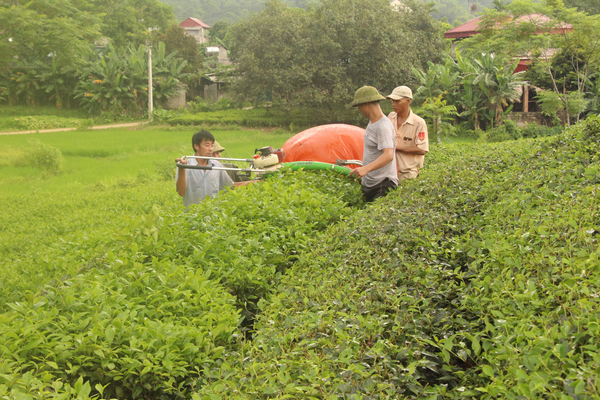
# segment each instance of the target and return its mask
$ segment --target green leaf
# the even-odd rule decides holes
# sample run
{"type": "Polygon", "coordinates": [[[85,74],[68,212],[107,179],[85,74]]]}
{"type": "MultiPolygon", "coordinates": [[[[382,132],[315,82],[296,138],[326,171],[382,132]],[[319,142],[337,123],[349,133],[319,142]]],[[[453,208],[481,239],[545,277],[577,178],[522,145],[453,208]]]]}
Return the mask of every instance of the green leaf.
{"type": "Polygon", "coordinates": [[[484,365],[482,368],[482,372],[486,375],[491,377],[494,376],[494,370],[491,366],[487,365],[484,365]]]}

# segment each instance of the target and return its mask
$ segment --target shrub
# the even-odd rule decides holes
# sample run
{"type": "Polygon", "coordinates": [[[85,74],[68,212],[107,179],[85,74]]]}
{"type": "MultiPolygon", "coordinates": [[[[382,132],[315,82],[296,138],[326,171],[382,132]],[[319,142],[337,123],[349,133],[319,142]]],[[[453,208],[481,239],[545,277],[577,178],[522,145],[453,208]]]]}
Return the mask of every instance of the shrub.
{"type": "Polygon", "coordinates": [[[516,140],[521,138],[521,132],[517,127],[515,122],[510,120],[505,120],[502,124],[495,127],[486,131],[481,135],[479,140],[487,142],[500,142],[510,140],[516,140]]]}
{"type": "Polygon", "coordinates": [[[110,255],[104,268],[93,271],[90,276],[82,275],[75,277],[58,287],[47,287],[43,297],[36,299],[36,306],[15,303],[10,305],[13,311],[0,327],[0,334],[3,338],[0,354],[3,359],[21,364],[20,371],[34,370],[39,375],[48,375],[66,382],[75,382],[81,378],[103,386],[106,396],[118,398],[135,398],[141,395],[163,398],[167,394],[183,393],[187,390],[205,363],[213,362],[230,342],[239,322],[239,313],[233,306],[233,298],[199,272],[180,266],[164,266],[156,262],[146,266],[142,265],[143,255],[122,254],[110,255]]]}
{"type": "Polygon", "coordinates": [[[550,127],[543,125],[539,125],[534,122],[532,123],[528,123],[525,127],[521,128],[522,138],[536,138],[541,137],[554,136],[560,134],[564,129],[560,126],[554,126],[550,127]]]}
{"type": "Polygon", "coordinates": [[[242,187],[195,206],[185,213],[178,208],[170,212],[153,207],[152,211],[119,228],[110,241],[103,235],[103,242],[76,246],[75,255],[66,249],[72,248],[65,239],[52,247],[61,248],[65,253],[50,249],[51,258],[39,263],[67,275],[46,285],[41,293],[33,291],[6,305],[12,310],[1,316],[0,333],[4,340],[0,343],[0,393],[33,391],[40,386],[52,387],[59,380],[69,385],[85,385],[87,393],[96,396],[102,390],[105,398],[166,398],[189,397],[194,386],[211,365],[220,364],[223,354],[238,350],[237,336],[250,328],[260,300],[268,296],[284,273],[297,259],[300,253],[311,248],[310,237],[350,214],[349,203],[361,206],[362,200],[359,184],[332,173],[319,174],[300,171],[274,175],[261,184],[242,187]],[[66,269],[60,263],[66,257],[66,269]]]}
{"type": "Polygon", "coordinates": [[[41,170],[53,174],[59,174],[64,166],[65,160],[60,150],[42,142],[38,139],[31,139],[29,142],[31,158],[26,160],[21,165],[25,166],[29,164],[29,162],[41,170]]]}
{"type": "Polygon", "coordinates": [[[83,125],[88,127],[91,123],[91,120],[87,119],[69,118],[54,116],[25,116],[21,117],[15,117],[12,121],[13,126],[18,129],[29,130],[51,129],[64,128],[78,127],[83,125]]]}
{"type": "Polygon", "coordinates": [[[231,109],[235,108],[236,105],[234,101],[224,97],[212,103],[205,100],[197,96],[196,99],[187,103],[189,107],[187,111],[191,113],[207,112],[214,111],[219,111],[231,109]]]}
{"type": "Polygon", "coordinates": [[[155,171],[160,181],[175,181],[176,169],[173,164],[173,159],[169,158],[160,162],[154,161],[155,171]]]}

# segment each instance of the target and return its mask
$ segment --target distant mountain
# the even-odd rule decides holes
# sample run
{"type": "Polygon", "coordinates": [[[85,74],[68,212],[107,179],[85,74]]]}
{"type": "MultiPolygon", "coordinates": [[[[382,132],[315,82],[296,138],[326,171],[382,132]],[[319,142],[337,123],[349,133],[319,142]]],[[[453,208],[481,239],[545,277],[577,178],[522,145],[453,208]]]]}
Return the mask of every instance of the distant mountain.
{"type": "MultiPolygon", "coordinates": [[[[164,3],[172,6],[177,19],[181,22],[189,17],[198,18],[208,25],[220,20],[234,23],[255,12],[259,12],[263,7],[266,0],[159,0],[164,3]]],[[[412,0],[423,2],[433,2],[435,11],[432,15],[437,19],[441,19],[445,17],[450,24],[458,24],[463,23],[480,15],[486,7],[491,8],[492,0],[412,0]]],[[[311,0],[283,0],[291,7],[305,8],[311,0]]]]}
{"type": "MultiPolygon", "coordinates": [[[[253,12],[259,12],[263,7],[266,0],[160,0],[164,3],[172,6],[178,21],[182,21],[190,17],[198,18],[208,25],[212,25],[216,21],[222,20],[233,23],[238,21],[249,15],[253,12]]],[[[307,3],[311,0],[286,0],[285,3],[292,7],[305,8],[307,3]]]]}

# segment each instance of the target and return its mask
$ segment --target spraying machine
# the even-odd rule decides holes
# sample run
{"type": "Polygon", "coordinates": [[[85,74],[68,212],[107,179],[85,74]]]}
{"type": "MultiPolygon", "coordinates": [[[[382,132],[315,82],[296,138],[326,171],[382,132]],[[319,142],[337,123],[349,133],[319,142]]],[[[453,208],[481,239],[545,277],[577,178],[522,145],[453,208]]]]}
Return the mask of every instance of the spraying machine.
{"type": "Polygon", "coordinates": [[[196,156],[184,156],[183,159],[199,159],[225,161],[235,161],[249,163],[249,168],[237,168],[195,165],[192,165],[177,163],[176,164],[178,168],[187,169],[214,170],[236,171],[248,174],[253,173],[259,175],[263,175],[267,173],[275,171],[282,166],[282,162],[285,156],[283,149],[278,149],[274,150],[270,145],[259,149],[255,149],[255,155],[251,158],[247,159],[237,158],[212,157],[196,156]]]}
{"type": "Polygon", "coordinates": [[[299,133],[288,139],[281,149],[274,149],[270,146],[255,149],[255,155],[248,159],[187,156],[184,158],[207,159],[214,159],[222,161],[241,161],[249,164],[249,168],[239,168],[217,167],[181,164],[176,164],[180,168],[188,168],[192,169],[237,171],[248,174],[255,174],[258,178],[262,178],[284,166],[293,170],[303,169],[312,170],[331,170],[346,175],[350,173],[351,169],[362,165],[363,141],[364,129],[354,126],[342,124],[332,124],[314,127],[299,133]]]}

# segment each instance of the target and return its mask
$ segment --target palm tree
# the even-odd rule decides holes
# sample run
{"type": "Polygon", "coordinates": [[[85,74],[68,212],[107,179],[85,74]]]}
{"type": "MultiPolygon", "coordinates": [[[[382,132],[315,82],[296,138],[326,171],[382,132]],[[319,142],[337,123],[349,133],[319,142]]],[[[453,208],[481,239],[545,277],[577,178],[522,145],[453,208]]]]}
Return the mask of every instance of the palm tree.
{"type": "Polygon", "coordinates": [[[508,2],[505,3],[503,0],[493,0],[491,4],[495,10],[500,11],[505,11],[507,6],[508,2]]]}

